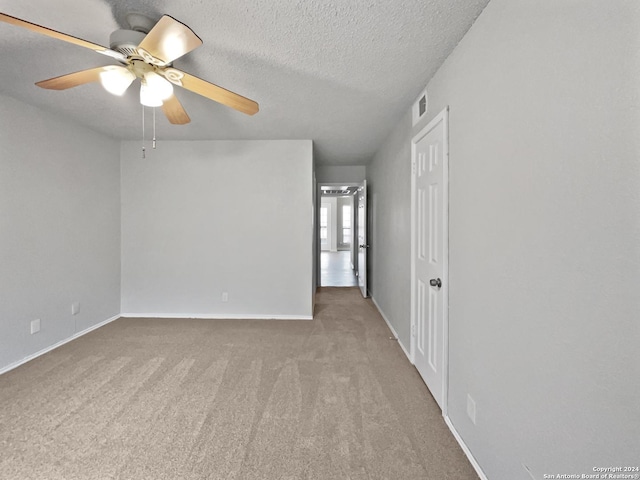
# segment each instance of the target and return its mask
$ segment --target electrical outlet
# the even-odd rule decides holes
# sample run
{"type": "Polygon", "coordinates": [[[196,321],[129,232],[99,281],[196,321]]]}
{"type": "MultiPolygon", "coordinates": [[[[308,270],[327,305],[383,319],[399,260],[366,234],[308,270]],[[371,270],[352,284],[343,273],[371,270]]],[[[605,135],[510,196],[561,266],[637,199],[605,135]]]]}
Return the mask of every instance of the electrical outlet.
{"type": "Polygon", "coordinates": [[[222,295],[222,302],[228,302],[228,292],[223,292],[222,295]]]}
{"type": "Polygon", "coordinates": [[[33,334],[34,334],[40,331],[41,324],[41,320],[39,319],[34,319],[36,320],[32,320],[30,324],[30,333],[33,334]]]}
{"type": "Polygon", "coordinates": [[[476,404],[472,397],[468,394],[467,399],[467,414],[475,426],[476,423],[476,404]]]}
{"type": "Polygon", "coordinates": [[[72,315],[76,315],[79,313],[80,309],[80,302],[73,302],[71,306],[71,311],[72,315]]]}

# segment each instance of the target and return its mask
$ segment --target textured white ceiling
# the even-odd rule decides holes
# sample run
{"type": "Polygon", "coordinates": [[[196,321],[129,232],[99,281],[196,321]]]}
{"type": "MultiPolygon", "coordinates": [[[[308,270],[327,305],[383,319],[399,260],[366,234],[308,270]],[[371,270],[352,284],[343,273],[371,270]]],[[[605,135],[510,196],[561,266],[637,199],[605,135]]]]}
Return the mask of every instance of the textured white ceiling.
{"type": "MultiPolygon", "coordinates": [[[[250,117],[181,89],[176,93],[193,121],[187,126],[173,126],[158,112],[157,138],[166,140],[223,139],[313,139],[318,164],[365,164],[490,0],[181,0],[0,0],[0,11],[108,47],[110,32],[126,26],[126,13],[140,12],[155,19],[166,13],[190,26],[205,44],[176,62],[174,66],[259,102],[261,112],[250,117]]],[[[94,52],[0,22],[0,92],[50,111],[57,112],[118,139],[140,139],[141,110],[135,86],[122,98],[110,96],[98,83],[63,91],[47,91],[34,86],[34,82],[94,66],[110,64],[109,59],[94,52]]]]}

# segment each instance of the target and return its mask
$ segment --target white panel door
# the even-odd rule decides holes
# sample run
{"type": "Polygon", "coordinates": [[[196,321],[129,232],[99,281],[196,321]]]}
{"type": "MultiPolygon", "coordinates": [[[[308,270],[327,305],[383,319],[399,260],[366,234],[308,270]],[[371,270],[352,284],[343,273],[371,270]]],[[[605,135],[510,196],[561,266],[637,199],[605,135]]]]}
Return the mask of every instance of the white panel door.
{"type": "Polygon", "coordinates": [[[367,282],[367,253],[369,246],[367,243],[367,188],[366,181],[360,186],[356,195],[358,208],[357,217],[358,245],[358,262],[357,266],[358,274],[358,284],[364,298],[368,297],[367,282]]]}
{"type": "Polygon", "coordinates": [[[412,339],[412,355],[415,365],[441,409],[444,408],[446,387],[446,321],[448,297],[447,281],[448,237],[447,227],[448,197],[447,185],[448,181],[448,148],[447,127],[448,113],[446,109],[413,139],[412,146],[412,339]]]}

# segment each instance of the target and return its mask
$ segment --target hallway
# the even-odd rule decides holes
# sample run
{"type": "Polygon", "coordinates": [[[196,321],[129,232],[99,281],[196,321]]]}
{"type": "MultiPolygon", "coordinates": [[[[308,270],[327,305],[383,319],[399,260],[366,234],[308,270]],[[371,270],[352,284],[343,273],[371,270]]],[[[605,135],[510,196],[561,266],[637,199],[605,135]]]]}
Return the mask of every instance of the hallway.
{"type": "Polygon", "coordinates": [[[346,287],[358,285],[358,279],[351,268],[350,251],[340,251],[336,252],[322,251],[320,264],[321,274],[320,286],[346,287]]]}

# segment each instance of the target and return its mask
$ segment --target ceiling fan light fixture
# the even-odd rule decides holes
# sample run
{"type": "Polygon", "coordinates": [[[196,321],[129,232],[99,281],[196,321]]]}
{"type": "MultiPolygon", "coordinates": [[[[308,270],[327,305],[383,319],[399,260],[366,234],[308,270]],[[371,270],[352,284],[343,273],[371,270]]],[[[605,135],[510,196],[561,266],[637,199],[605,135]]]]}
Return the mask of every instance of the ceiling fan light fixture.
{"type": "Polygon", "coordinates": [[[162,76],[154,72],[146,72],[144,75],[144,79],[147,87],[153,92],[153,95],[163,100],[169,99],[173,93],[173,85],[167,80],[162,76]]]}
{"type": "Polygon", "coordinates": [[[173,61],[187,54],[202,45],[202,40],[185,24],[168,15],[163,15],[156,23],[137,13],[127,16],[132,30],[117,30],[110,35],[110,48],[21,19],[0,12],[0,23],[6,23],[103,54],[118,60],[123,66],[105,66],[87,69],[37,82],[38,87],[53,90],[64,90],[82,85],[100,81],[106,90],[115,95],[123,95],[134,79],[138,77],[143,85],[140,94],[140,100],[143,105],[164,106],[163,112],[171,124],[182,125],[189,123],[190,119],[177,97],[172,94],[173,84],[213,101],[227,106],[248,115],[253,115],[259,111],[259,106],[255,101],[197,77],[171,67],[173,61]]]}
{"type": "Polygon", "coordinates": [[[150,107],[161,107],[163,104],[163,99],[155,93],[156,92],[143,80],[141,84],[140,95],[140,103],[145,106],[150,107]]]}
{"type": "Polygon", "coordinates": [[[111,68],[100,73],[100,81],[103,87],[110,93],[117,96],[122,96],[136,77],[132,72],[124,68],[111,68]]]}

